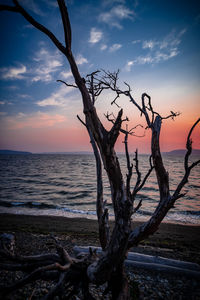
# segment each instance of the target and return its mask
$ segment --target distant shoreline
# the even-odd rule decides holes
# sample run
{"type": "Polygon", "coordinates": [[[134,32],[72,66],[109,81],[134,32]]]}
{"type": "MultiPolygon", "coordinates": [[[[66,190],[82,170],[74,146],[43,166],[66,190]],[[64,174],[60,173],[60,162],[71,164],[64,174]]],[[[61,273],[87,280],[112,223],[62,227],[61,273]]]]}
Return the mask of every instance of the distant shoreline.
{"type": "MultiPolygon", "coordinates": [[[[35,155],[39,154],[39,155],[43,154],[50,155],[60,155],[58,154],[65,155],[93,155],[93,152],[87,151],[78,151],[60,152],[32,152],[24,151],[6,150],[0,150],[0,155],[35,155]]],[[[163,155],[170,155],[174,156],[179,155],[185,155],[186,151],[186,149],[177,149],[175,150],[174,150],[166,152],[162,152],[163,155]]],[[[192,155],[199,155],[200,157],[200,149],[193,149],[192,151],[192,155]]],[[[139,153],[142,155],[150,155],[147,153],[139,153]]],[[[123,152],[119,152],[118,155],[122,155],[124,154],[123,152]]],[[[131,153],[129,154],[133,154],[135,153],[131,153]]]]}

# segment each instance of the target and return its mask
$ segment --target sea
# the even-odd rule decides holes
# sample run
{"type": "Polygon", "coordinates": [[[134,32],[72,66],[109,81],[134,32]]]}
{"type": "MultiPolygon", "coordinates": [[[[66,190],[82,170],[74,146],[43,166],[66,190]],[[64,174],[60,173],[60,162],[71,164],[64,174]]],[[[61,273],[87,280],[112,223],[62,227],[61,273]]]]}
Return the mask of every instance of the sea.
{"type": "MultiPolygon", "coordinates": [[[[75,217],[81,217],[85,218],[96,219],[96,171],[95,160],[93,154],[34,154],[24,155],[0,155],[0,213],[8,213],[32,215],[41,215],[75,217]]],[[[182,198],[177,200],[175,207],[168,214],[163,221],[182,224],[200,225],[200,166],[196,166],[192,171],[188,182],[182,191],[187,194],[182,198]]],[[[138,193],[135,204],[142,199],[142,206],[132,218],[136,220],[146,221],[150,218],[159,202],[159,192],[154,171],[151,175],[142,190],[138,193]]],[[[183,156],[173,155],[164,155],[163,159],[170,178],[170,191],[173,192],[183,176],[184,170],[183,156]]],[[[110,219],[114,217],[111,200],[109,184],[105,172],[103,172],[104,192],[104,200],[106,200],[110,219]]],[[[139,167],[143,178],[149,168],[149,155],[139,155],[139,167]]],[[[126,178],[126,159],[123,154],[119,154],[118,156],[124,178],[126,178]]],[[[132,182],[132,186],[134,187],[136,175],[133,171],[132,182]]],[[[200,158],[195,156],[190,159],[193,161],[200,158]]]]}

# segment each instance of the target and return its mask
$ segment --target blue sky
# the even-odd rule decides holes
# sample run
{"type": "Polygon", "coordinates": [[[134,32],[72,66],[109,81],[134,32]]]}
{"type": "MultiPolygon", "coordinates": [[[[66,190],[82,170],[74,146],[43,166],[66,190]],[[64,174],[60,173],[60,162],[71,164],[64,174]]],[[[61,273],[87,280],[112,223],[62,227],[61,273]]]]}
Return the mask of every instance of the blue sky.
{"type": "MultiPolygon", "coordinates": [[[[85,76],[95,70],[102,69],[113,71],[120,69],[121,82],[125,81],[131,84],[133,96],[140,101],[140,97],[143,92],[149,93],[156,110],[166,114],[171,110],[180,111],[181,115],[176,122],[169,121],[168,126],[164,124],[163,139],[163,150],[169,150],[183,147],[185,142],[184,136],[191,125],[200,115],[200,34],[200,6],[199,1],[180,1],[136,0],[132,1],[118,0],[86,1],[66,0],[72,25],[72,43],[73,51],[82,75],[85,76]]],[[[89,140],[85,131],[76,118],[77,113],[82,115],[82,107],[79,92],[71,88],[67,88],[55,80],[60,79],[73,83],[69,66],[66,60],[44,34],[39,32],[26,22],[20,14],[9,12],[1,12],[0,25],[1,50],[0,63],[0,149],[26,150],[35,152],[52,151],[67,151],[90,150],[89,140]]],[[[63,34],[61,21],[56,1],[50,0],[21,0],[20,2],[37,20],[50,29],[63,43],[63,34]]],[[[97,103],[97,107],[103,120],[105,112],[118,110],[110,106],[109,94],[105,94],[97,103]]],[[[138,140],[134,139],[130,144],[132,150],[138,145],[142,152],[149,152],[148,134],[146,138],[138,140]]],[[[135,122],[140,122],[138,115],[127,99],[122,99],[120,104],[124,107],[135,122]]],[[[1,0],[0,3],[12,5],[12,1],[5,1],[1,0]]],[[[200,144],[196,140],[195,147],[200,149],[200,144]]],[[[122,150],[121,141],[117,149],[122,150]]]]}

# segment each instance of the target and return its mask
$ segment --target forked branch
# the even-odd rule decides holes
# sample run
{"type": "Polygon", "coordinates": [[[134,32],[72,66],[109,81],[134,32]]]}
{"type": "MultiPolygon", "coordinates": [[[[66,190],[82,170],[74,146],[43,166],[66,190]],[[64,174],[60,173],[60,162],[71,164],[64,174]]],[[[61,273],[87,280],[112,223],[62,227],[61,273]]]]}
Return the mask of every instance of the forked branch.
{"type": "Polygon", "coordinates": [[[193,125],[190,130],[187,137],[186,146],[187,151],[186,152],[184,160],[184,166],[185,172],[183,177],[176,189],[172,197],[174,201],[179,198],[183,197],[186,194],[181,194],[181,191],[184,186],[188,181],[189,176],[192,169],[199,164],[200,164],[200,160],[197,160],[190,164],[189,166],[189,158],[192,152],[192,141],[191,136],[195,128],[200,122],[200,117],[193,125]]]}
{"type": "Polygon", "coordinates": [[[69,53],[71,53],[71,27],[68,14],[67,8],[64,0],[57,0],[61,14],[62,17],[63,27],[65,35],[65,40],[66,48],[67,48],[69,53]]]}
{"type": "Polygon", "coordinates": [[[149,159],[149,163],[150,167],[143,179],[142,181],[141,178],[141,174],[139,170],[139,164],[137,151],[136,150],[134,161],[135,159],[135,167],[137,176],[137,180],[134,188],[132,194],[133,199],[134,199],[137,193],[142,189],[150,175],[154,168],[153,164],[152,163],[152,155],[150,155],[149,159]]]}

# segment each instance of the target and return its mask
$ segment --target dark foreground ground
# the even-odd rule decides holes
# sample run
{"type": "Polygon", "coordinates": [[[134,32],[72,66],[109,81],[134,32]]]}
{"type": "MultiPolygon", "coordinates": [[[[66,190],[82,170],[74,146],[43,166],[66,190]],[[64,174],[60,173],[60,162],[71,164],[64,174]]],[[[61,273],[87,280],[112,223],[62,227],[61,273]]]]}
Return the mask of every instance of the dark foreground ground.
{"type": "MultiPolygon", "coordinates": [[[[33,254],[38,254],[48,252],[55,252],[55,244],[50,236],[50,232],[54,234],[71,254],[74,245],[88,245],[99,246],[97,221],[79,218],[74,218],[43,216],[32,216],[5,214],[0,214],[0,233],[4,232],[13,233],[15,236],[17,252],[24,255],[33,254]]],[[[170,258],[200,263],[200,226],[195,226],[163,223],[157,232],[147,240],[142,242],[140,246],[132,250],[146,254],[157,255],[170,258]]],[[[153,271],[135,270],[128,270],[130,278],[136,282],[139,288],[140,294],[139,298],[132,299],[183,299],[200,300],[200,282],[191,278],[185,278],[182,276],[175,277],[168,274],[162,274],[153,271]]],[[[16,293],[9,296],[7,299],[39,299],[46,294],[50,286],[45,282],[37,282],[36,285],[29,284],[28,286],[16,293]]],[[[10,283],[21,276],[17,271],[14,275],[9,272],[0,272],[0,281],[5,284],[10,283]]],[[[108,299],[106,298],[101,298],[101,292],[93,290],[93,294],[96,299],[108,299]]],[[[140,222],[135,222],[132,226],[137,226],[140,222]]]]}

